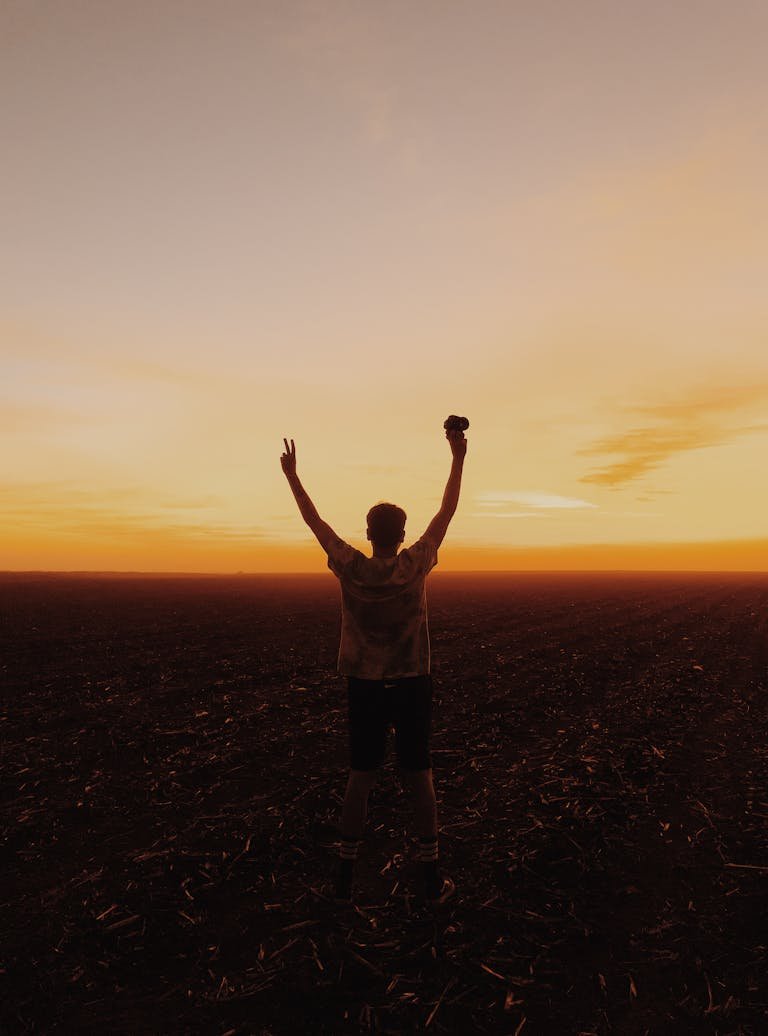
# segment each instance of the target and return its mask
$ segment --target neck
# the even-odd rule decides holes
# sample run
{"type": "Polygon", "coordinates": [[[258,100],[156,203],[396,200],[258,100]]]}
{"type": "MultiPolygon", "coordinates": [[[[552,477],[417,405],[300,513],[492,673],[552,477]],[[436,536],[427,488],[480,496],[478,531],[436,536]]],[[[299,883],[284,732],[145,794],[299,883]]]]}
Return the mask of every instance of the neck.
{"type": "Polygon", "coordinates": [[[373,545],[373,551],[372,556],[378,558],[384,558],[395,557],[397,554],[397,547],[384,548],[373,545]]]}

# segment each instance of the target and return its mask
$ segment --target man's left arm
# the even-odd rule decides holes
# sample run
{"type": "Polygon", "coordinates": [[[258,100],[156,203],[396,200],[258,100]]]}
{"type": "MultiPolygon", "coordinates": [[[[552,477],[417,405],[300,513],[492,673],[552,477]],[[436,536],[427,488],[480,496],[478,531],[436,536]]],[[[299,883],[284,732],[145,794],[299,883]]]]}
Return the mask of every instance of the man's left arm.
{"type": "Polygon", "coordinates": [[[289,446],[288,441],[284,438],[285,451],[281,457],[281,464],[303,519],[310,528],[324,550],[328,552],[331,544],[337,537],[334,531],[319,515],[315,506],[303,486],[296,472],[296,458],[295,445],[292,439],[289,446]]]}

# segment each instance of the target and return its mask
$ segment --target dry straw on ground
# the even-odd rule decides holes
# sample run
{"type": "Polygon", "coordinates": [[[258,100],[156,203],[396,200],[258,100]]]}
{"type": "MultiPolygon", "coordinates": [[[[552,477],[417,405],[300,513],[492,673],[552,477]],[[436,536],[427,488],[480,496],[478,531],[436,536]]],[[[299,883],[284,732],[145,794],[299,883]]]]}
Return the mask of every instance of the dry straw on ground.
{"type": "Polygon", "coordinates": [[[766,727],[768,578],[762,577],[499,578],[473,582],[436,574],[430,582],[436,693],[434,764],[441,819],[441,859],[459,887],[456,897],[429,910],[417,900],[410,810],[390,755],[372,798],[354,908],[335,907],[325,888],[333,864],[346,765],[345,690],[333,673],[338,625],[337,588],[331,579],[121,580],[5,576],[2,583],[3,685],[3,1024],[8,1032],[316,1033],[612,1033],[675,1032],[760,1034],[767,1031],[768,741],[766,727]]]}

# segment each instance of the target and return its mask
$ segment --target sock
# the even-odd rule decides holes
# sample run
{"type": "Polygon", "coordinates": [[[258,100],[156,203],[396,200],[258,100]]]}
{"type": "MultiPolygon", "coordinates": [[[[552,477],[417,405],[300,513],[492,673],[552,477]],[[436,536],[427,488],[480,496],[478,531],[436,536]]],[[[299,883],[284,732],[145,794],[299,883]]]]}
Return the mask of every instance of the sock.
{"type": "Polygon", "coordinates": [[[347,897],[351,894],[352,875],[361,840],[342,836],[340,848],[338,868],[336,878],[336,893],[341,896],[347,897]]]}
{"type": "Polygon", "coordinates": [[[361,843],[361,839],[349,838],[342,835],[339,855],[342,862],[348,861],[351,867],[354,863],[357,858],[359,847],[361,843]]]}
{"type": "Polygon", "coordinates": [[[428,888],[437,885],[439,879],[438,868],[438,838],[435,834],[434,836],[423,836],[419,837],[418,857],[421,864],[423,879],[428,888]]]}

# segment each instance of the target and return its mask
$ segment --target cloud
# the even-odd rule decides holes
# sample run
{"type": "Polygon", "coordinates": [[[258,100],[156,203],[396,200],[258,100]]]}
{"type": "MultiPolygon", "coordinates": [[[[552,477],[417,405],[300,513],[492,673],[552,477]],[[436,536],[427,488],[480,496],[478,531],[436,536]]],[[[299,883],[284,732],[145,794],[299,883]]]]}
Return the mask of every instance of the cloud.
{"type": "Polygon", "coordinates": [[[670,495],[674,495],[675,491],[668,489],[649,489],[634,498],[639,502],[652,502],[660,496],[670,495]]]}
{"type": "Polygon", "coordinates": [[[725,414],[740,410],[755,404],[762,404],[768,402],[768,384],[759,381],[748,385],[713,386],[683,400],[650,404],[636,405],[628,409],[633,412],[671,420],[685,421],[699,419],[702,415],[725,414]]]}
{"type": "Polygon", "coordinates": [[[513,519],[520,518],[548,518],[552,516],[540,510],[538,511],[498,512],[494,511],[476,512],[469,515],[472,518],[500,518],[505,519],[509,518],[513,519]]]}
{"type": "Polygon", "coordinates": [[[225,521],[179,521],[162,512],[171,509],[197,509],[218,506],[217,497],[209,496],[195,501],[182,499],[175,503],[155,504],[149,497],[149,493],[136,487],[108,487],[101,491],[77,488],[65,482],[37,482],[27,484],[19,483],[0,485],[0,513],[6,525],[54,531],[59,534],[134,539],[144,537],[155,538],[159,535],[184,540],[250,541],[267,535],[262,528],[225,521]]]}
{"type": "Polygon", "coordinates": [[[348,463],[343,466],[351,470],[361,471],[367,474],[378,475],[389,475],[398,473],[403,469],[394,465],[382,465],[363,463],[348,463]]]}
{"type": "Polygon", "coordinates": [[[600,512],[601,516],[613,520],[618,517],[649,518],[655,518],[664,517],[665,513],[660,511],[640,510],[604,510],[600,512]]]}
{"type": "Polygon", "coordinates": [[[489,491],[478,494],[477,501],[481,507],[496,507],[511,503],[538,510],[596,508],[596,504],[580,499],[536,491],[489,491]]]}
{"type": "Polygon", "coordinates": [[[210,494],[203,497],[187,499],[180,499],[164,502],[158,506],[170,510],[183,509],[207,509],[221,507],[223,503],[223,498],[210,494]]]}
{"type": "Polygon", "coordinates": [[[58,507],[62,506],[69,507],[86,506],[90,503],[102,507],[106,501],[129,501],[145,497],[146,493],[136,487],[105,487],[98,489],[82,488],[64,480],[55,481],[39,481],[0,483],[0,507],[5,511],[14,505],[29,509],[48,506],[58,507]]]}
{"type": "Polygon", "coordinates": [[[745,412],[751,407],[768,402],[768,384],[759,383],[752,385],[711,388],[677,401],[627,406],[622,413],[633,415],[637,414],[653,419],[651,423],[633,427],[599,439],[577,452],[583,456],[614,455],[616,459],[583,475],[580,479],[582,483],[614,487],[639,479],[658,468],[675,455],[693,450],[729,444],[746,435],[768,431],[768,421],[745,421],[745,412]]]}

